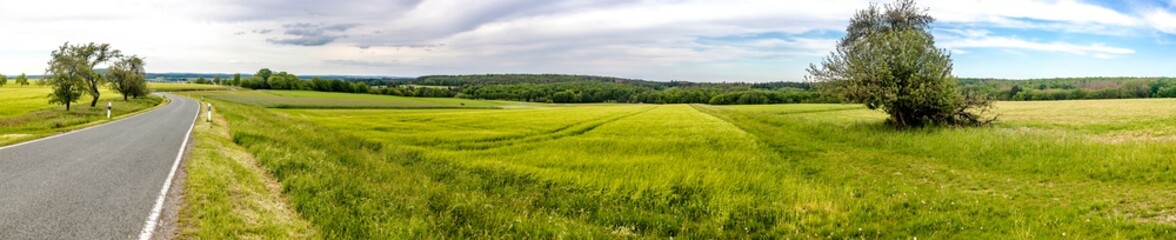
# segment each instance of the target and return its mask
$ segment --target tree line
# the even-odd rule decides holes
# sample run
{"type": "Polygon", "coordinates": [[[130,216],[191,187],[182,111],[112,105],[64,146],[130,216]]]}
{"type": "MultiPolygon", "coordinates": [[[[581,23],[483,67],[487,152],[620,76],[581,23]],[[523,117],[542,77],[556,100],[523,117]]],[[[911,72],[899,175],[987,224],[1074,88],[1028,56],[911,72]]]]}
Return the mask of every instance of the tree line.
{"type": "Polygon", "coordinates": [[[811,83],[791,82],[748,83],[705,83],[678,81],[662,82],[598,76],[549,74],[486,74],[484,75],[445,75],[423,76],[416,79],[393,81],[397,85],[411,84],[420,85],[447,86],[453,97],[475,99],[506,100],[536,102],[567,103],[691,103],[714,104],[758,104],[793,103],[836,102],[836,97],[813,91],[811,83]]]}
{"type": "Polygon", "coordinates": [[[44,78],[38,83],[50,87],[54,90],[48,95],[50,104],[64,104],[67,111],[71,109],[71,104],[80,100],[82,96],[91,96],[90,107],[96,106],[100,95],[100,87],[107,86],[111,89],[123,95],[125,101],[130,97],[141,97],[149,93],[145,80],[144,59],[136,55],[123,55],[121,51],[111,48],[109,44],[100,44],[92,43],[71,45],[68,41],[52,52],[44,78]],[[108,64],[108,68],[104,69],[96,68],[103,64],[108,64]]]}
{"type": "Polygon", "coordinates": [[[1171,98],[1176,97],[1176,78],[1090,77],[1086,78],[1062,78],[1019,80],[987,79],[960,79],[964,91],[984,95],[995,100],[1020,101],[1043,100],[1117,99],[1136,98],[1171,98]]]}

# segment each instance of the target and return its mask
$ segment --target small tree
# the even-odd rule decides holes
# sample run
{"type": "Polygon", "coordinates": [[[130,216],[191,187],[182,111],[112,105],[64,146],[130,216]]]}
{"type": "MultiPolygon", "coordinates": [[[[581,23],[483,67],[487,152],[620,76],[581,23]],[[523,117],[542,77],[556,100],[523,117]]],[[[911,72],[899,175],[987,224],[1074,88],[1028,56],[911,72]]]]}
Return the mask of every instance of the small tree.
{"type": "Polygon", "coordinates": [[[222,83],[222,78],[219,76],[215,76],[213,82],[216,85],[221,85],[222,83]]]}
{"type": "Polygon", "coordinates": [[[51,59],[46,70],[46,76],[39,84],[53,87],[53,92],[48,95],[50,104],[65,104],[67,112],[71,108],[71,104],[77,101],[85,91],[85,81],[83,75],[88,75],[92,73],[92,69],[89,69],[89,65],[83,60],[75,55],[70,46],[66,43],[51,53],[51,59]]]}
{"type": "Polygon", "coordinates": [[[235,73],[232,80],[231,85],[236,86],[240,86],[241,84],[241,76],[239,73],[235,73]]]}
{"type": "Polygon", "coordinates": [[[149,91],[147,87],[145,76],[144,63],[143,59],[137,56],[122,57],[110,67],[108,77],[111,89],[123,95],[124,101],[128,100],[128,96],[137,98],[146,95],[149,91]]]}
{"type": "Polygon", "coordinates": [[[989,101],[970,94],[966,97],[957,90],[957,80],[952,74],[952,61],[947,51],[935,47],[930,25],[934,20],[925,9],[918,8],[913,0],[898,0],[882,9],[872,4],[867,9],[858,11],[847,28],[847,35],[840,40],[835,51],[819,65],[810,65],[808,79],[818,81],[822,90],[837,94],[849,102],[864,103],[869,109],[881,109],[890,115],[888,122],[899,128],[914,127],[928,125],[980,125],[989,123],[995,119],[985,119],[979,116],[989,109],[989,101]]]}
{"type": "Polygon", "coordinates": [[[8,80],[6,75],[1,73],[0,74],[0,87],[6,85],[8,80]]]}
{"type": "Polygon", "coordinates": [[[29,83],[28,78],[27,78],[25,73],[21,73],[15,80],[16,84],[17,84],[23,87],[29,85],[29,83]]]}

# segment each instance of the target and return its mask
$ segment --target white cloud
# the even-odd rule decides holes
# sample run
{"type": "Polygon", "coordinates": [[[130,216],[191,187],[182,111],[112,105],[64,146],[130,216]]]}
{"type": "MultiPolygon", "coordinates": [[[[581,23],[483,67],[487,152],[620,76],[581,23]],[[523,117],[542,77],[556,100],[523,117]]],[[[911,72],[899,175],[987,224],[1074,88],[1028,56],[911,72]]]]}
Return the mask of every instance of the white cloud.
{"type": "MultiPolygon", "coordinates": [[[[0,0],[0,28],[10,37],[0,38],[0,71],[42,71],[49,51],[63,42],[107,42],[124,51],[148,56],[148,71],[251,72],[263,66],[303,74],[333,73],[414,75],[419,74],[500,72],[565,72],[659,79],[708,80],[679,75],[675,69],[750,69],[746,67],[722,67],[749,61],[812,61],[833,51],[837,37],[855,11],[879,0],[834,0],[810,1],[750,0],[711,1],[707,0],[356,0],[343,3],[317,0],[245,1],[223,0],[133,0],[87,1],[45,0],[32,1],[0,0]],[[763,35],[768,37],[723,41],[707,41],[715,38],[763,35]]],[[[1075,32],[1105,35],[1150,28],[1176,34],[1176,21],[1171,13],[1159,9],[1145,16],[1134,16],[1077,0],[925,0],[920,5],[931,8],[931,14],[950,27],[965,26],[974,30],[940,30],[958,39],[943,38],[955,54],[964,54],[968,48],[1000,48],[1069,53],[1097,57],[1115,57],[1133,50],[1100,45],[1033,41],[993,35],[994,27],[1053,32],[1075,32]]],[[[708,73],[706,77],[728,75],[737,78],[798,80],[800,76],[775,76],[773,71],[746,73],[708,73]]]]}
{"type": "Polygon", "coordinates": [[[1000,24],[1016,23],[1015,19],[1030,19],[1070,23],[1071,24],[1097,24],[1121,26],[1136,26],[1140,24],[1138,19],[1111,9],[1075,0],[939,0],[937,1],[927,1],[924,5],[930,7],[934,16],[943,21],[950,22],[986,22],[1000,24]]]}
{"type": "Polygon", "coordinates": [[[1158,31],[1170,34],[1176,34],[1176,15],[1170,12],[1160,9],[1156,9],[1152,11],[1145,13],[1144,17],[1150,25],[1158,31]]]}
{"type": "Polygon", "coordinates": [[[1098,43],[1094,43],[1086,45],[1081,45],[1063,42],[1037,42],[1011,37],[989,36],[978,38],[956,39],[943,42],[938,46],[950,49],[987,48],[1020,49],[1038,51],[1067,53],[1078,55],[1091,55],[1098,58],[1109,58],[1119,55],[1132,54],[1136,52],[1131,49],[1108,46],[1098,43]]]}

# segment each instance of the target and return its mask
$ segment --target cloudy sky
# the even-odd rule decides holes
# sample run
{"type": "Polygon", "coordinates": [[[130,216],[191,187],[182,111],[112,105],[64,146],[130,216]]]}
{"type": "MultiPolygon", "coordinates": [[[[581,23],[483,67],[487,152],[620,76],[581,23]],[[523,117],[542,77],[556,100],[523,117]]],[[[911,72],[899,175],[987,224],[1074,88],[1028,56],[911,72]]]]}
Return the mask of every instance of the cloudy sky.
{"type": "MultiPolygon", "coordinates": [[[[290,0],[149,0],[66,1],[58,0],[0,0],[0,74],[43,73],[50,51],[67,41],[109,43],[119,50],[147,57],[148,72],[253,72],[263,67],[300,74],[331,74],[413,76],[433,74],[508,73],[574,73],[660,80],[719,81],[802,81],[808,64],[820,61],[832,49],[855,10],[867,7],[870,0],[477,0],[290,0]]],[[[1064,0],[923,0],[919,2],[939,21],[933,26],[938,46],[954,53],[956,76],[968,77],[1026,78],[1080,76],[1176,76],[1176,0],[1122,1],[1064,0]]]]}

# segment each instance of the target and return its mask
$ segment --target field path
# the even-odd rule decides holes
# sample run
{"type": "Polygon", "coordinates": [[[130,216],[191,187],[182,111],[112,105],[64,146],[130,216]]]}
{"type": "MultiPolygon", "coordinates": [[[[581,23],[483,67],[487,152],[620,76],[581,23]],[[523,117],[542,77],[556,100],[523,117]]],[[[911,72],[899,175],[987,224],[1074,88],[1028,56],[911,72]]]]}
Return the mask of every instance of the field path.
{"type": "Polygon", "coordinates": [[[191,128],[199,109],[198,103],[190,99],[164,94],[172,100],[170,104],[140,115],[93,127],[7,147],[0,148],[0,239],[133,239],[152,235],[140,233],[147,229],[153,229],[162,203],[161,190],[166,182],[170,183],[191,128]]]}

